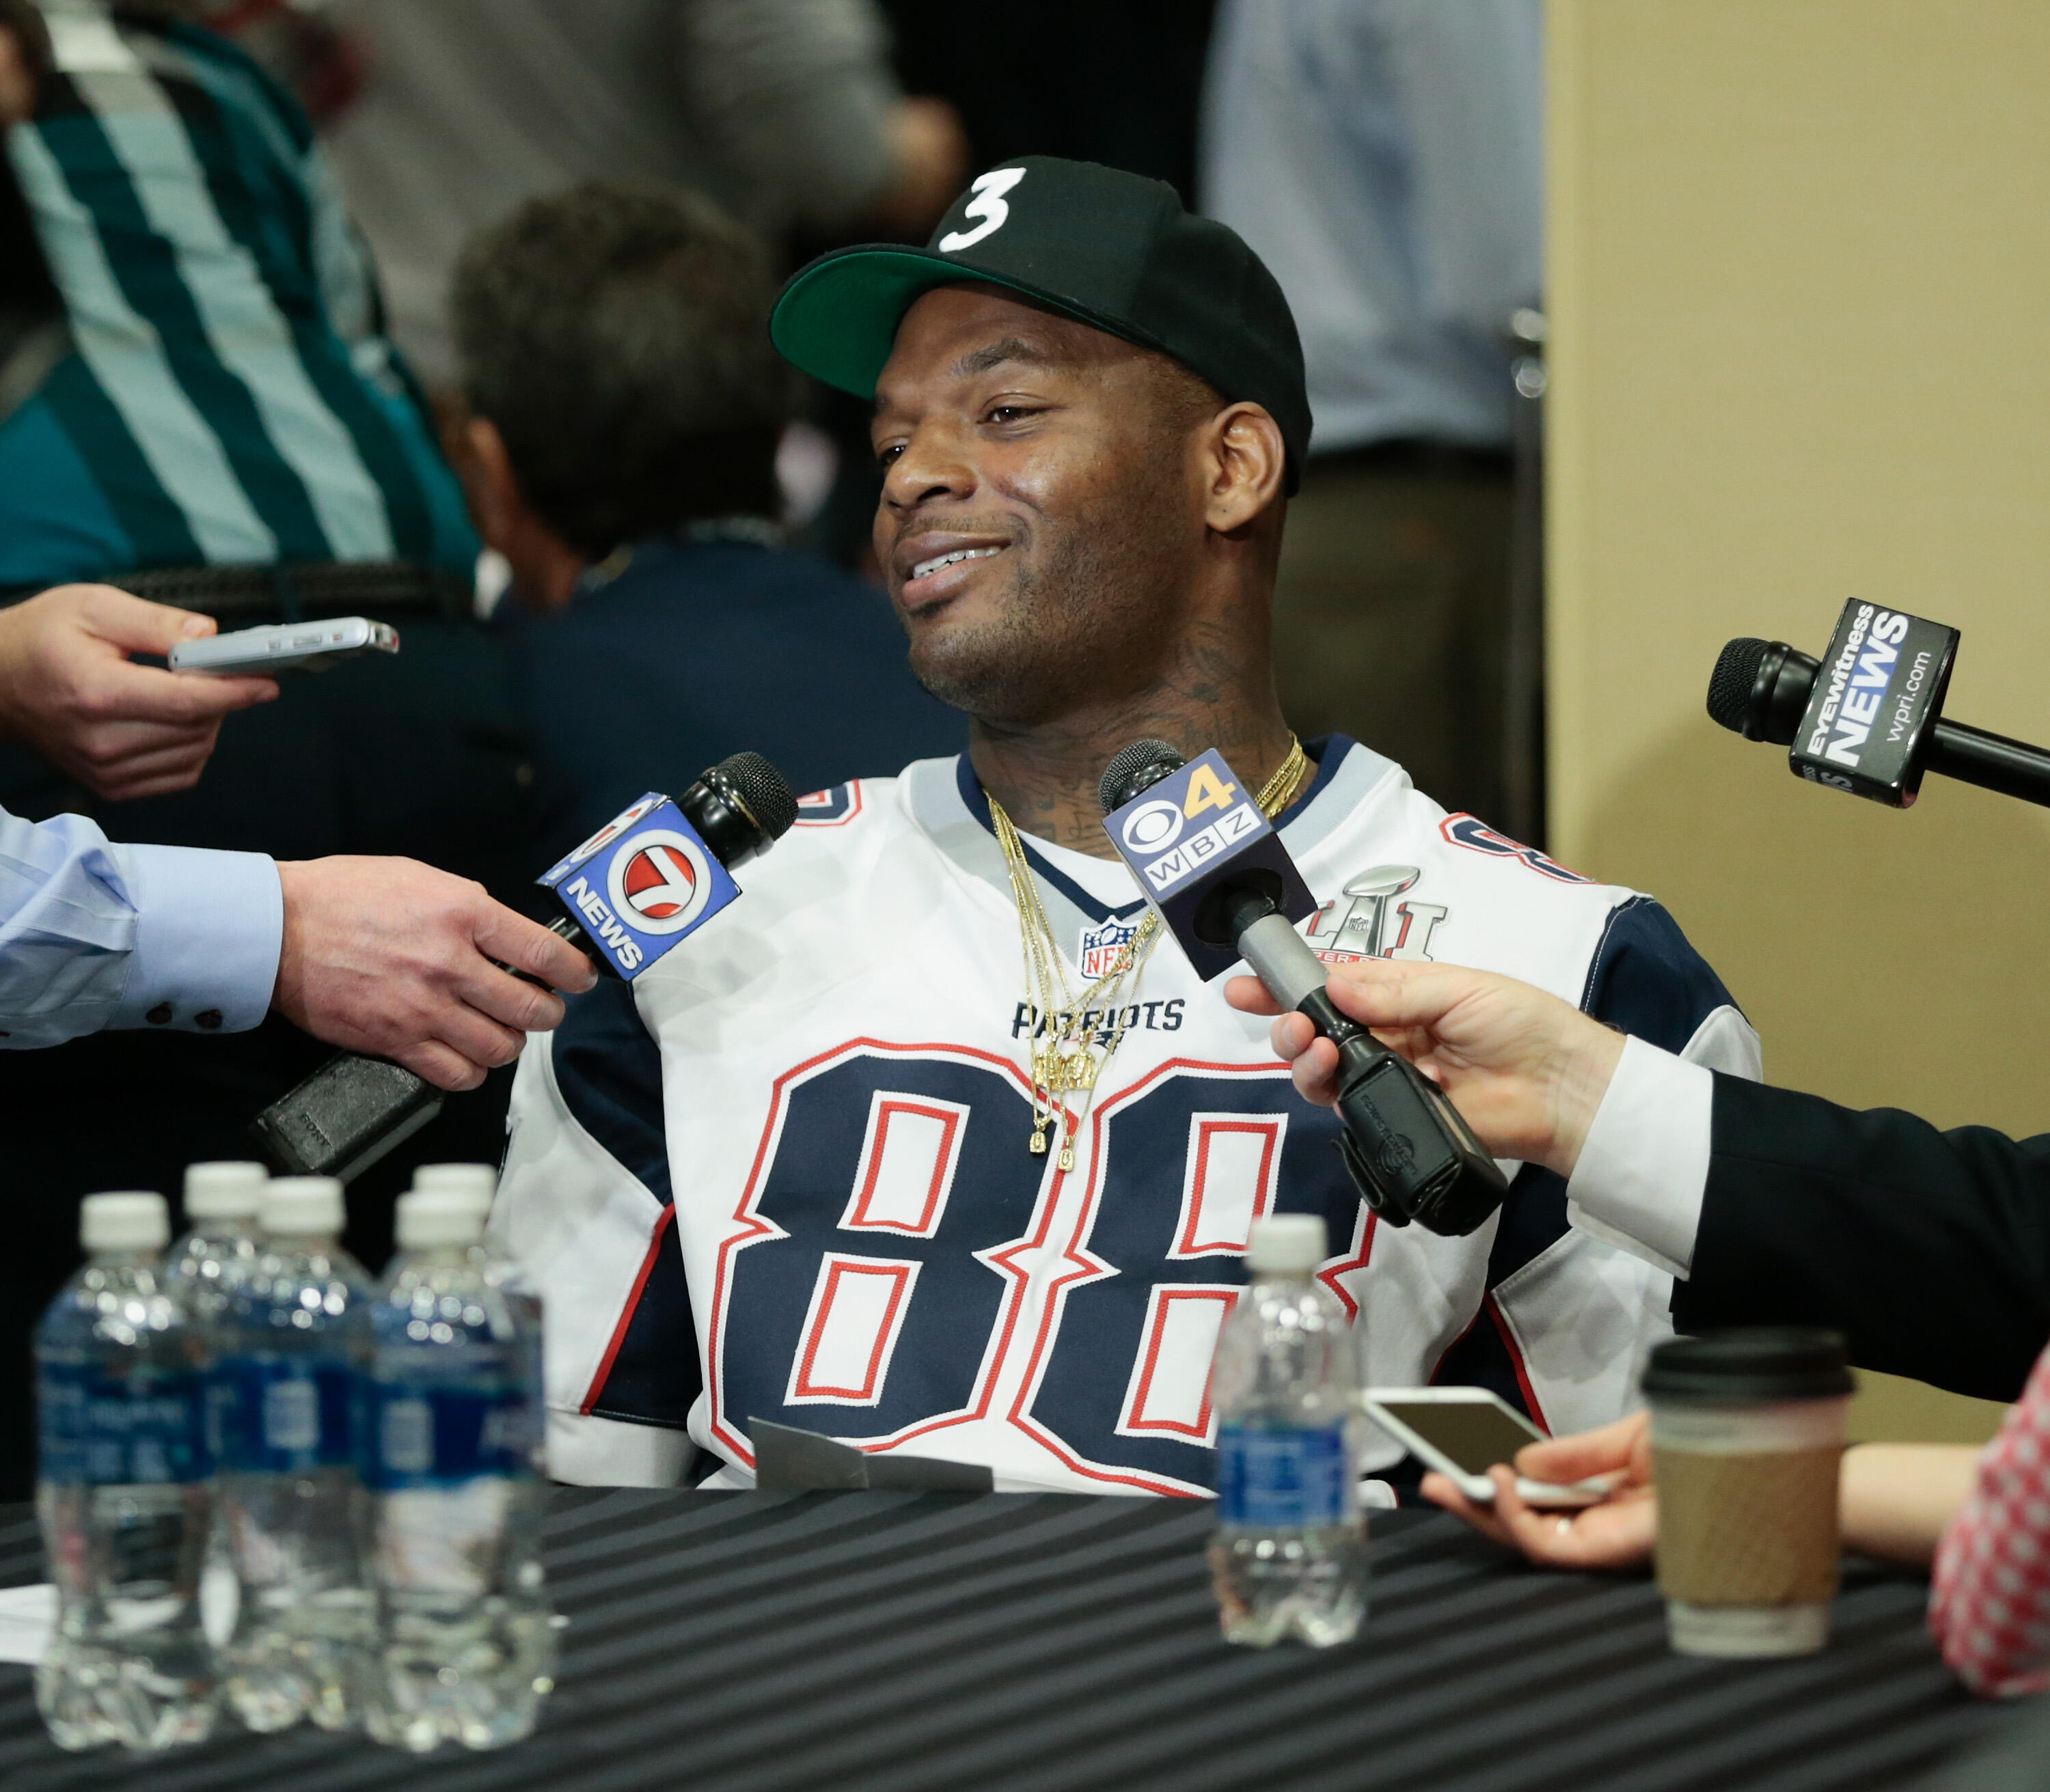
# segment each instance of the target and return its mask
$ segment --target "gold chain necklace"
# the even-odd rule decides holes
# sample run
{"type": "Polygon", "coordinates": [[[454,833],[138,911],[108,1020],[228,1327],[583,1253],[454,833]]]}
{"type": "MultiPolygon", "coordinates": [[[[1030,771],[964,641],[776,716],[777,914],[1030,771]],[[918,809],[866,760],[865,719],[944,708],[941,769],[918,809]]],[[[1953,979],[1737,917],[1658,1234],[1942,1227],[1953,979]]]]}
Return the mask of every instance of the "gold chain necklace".
{"type": "MultiPolygon", "coordinates": [[[[1090,1106],[1100,1072],[1120,1043],[1136,1007],[1127,1007],[1122,998],[1136,991],[1140,972],[1158,937],[1159,917],[1149,910],[1105,973],[1076,995],[1069,983],[1065,960],[1039,898],[1019,835],[1001,804],[991,794],[988,799],[995,832],[1007,865],[1020,926],[1028,1005],[1038,1007],[1029,1053],[1034,1112],[1029,1150],[1042,1155],[1049,1149],[1047,1133],[1059,1116],[1062,1124],[1058,1168],[1064,1172],[1074,1168],[1074,1139],[1090,1106]],[[1071,1093],[1079,1098],[1072,1109],[1062,1098],[1071,1093]]],[[[1255,798],[1270,820],[1294,801],[1311,768],[1300,740],[1292,734],[1290,748],[1282,763],[1255,798]]]]}

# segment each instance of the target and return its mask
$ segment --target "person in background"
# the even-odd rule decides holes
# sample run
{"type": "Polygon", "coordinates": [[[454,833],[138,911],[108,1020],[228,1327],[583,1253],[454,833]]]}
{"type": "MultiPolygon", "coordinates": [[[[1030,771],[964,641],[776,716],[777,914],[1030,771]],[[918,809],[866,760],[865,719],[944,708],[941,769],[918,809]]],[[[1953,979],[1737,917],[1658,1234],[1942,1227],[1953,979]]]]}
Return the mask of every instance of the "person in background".
{"type": "Polygon", "coordinates": [[[767,236],[922,236],[965,177],[967,147],[951,107],[902,93],[889,67],[885,27],[868,0],[338,0],[328,16],[368,45],[373,60],[364,95],[336,127],[331,143],[352,207],[377,258],[398,341],[438,394],[457,380],[446,304],[458,250],[524,201],[591,179],[645,181],[703,192],[767,236]]]}
{"type": "Polygon", "coordinates": [[[962,724],[911,676],[902,635],[881,591],[781,541],[775,458],[792,385],[763,329],[774,288],[764,244],[707,199],[674,189],[595,182],[529,203],[468,247],[456,275],[452,312],[468,419],[461,427],[462,465],[480,532],[512,565],[513,600],[501,610],[537,765],[537,811],[547,840],[565,847],[650,788],[674,791],[707,765],[743,747],[766,753],[801,793],[898,770],[912,759],[958,750],[962,724]]]}
{"type": "Polygon", "coordinates": [[[907,88],[947,99],[961,116],[975,168],[993,168],[1028,152],[1095,162],[1168,182],[1187,205],[1195,200],[1198,125],[1205,60],[1216,9],[1214,0],[1036,0],[1031,6],[961,6],[950,0],[879,0],[893,30],[894,65],[907,88]]]}
{"type": "MultiPolygon", "coordinates": [[[[69,844],[35,871],[138,854],[201,869],[189,895],[225,929],[239,906],[213,871],[231,864],[287,919],[291,894],[270,866],[415,860],[414,885],[368,888],[371,963],[415,954],[450,909],[497,916],[472,879],[501,891],[533,877],[524,761],[499,651],[470,614],[477,542],[419,392],[379,321],[376,293],[330,168],[297,103],[237,49],[173,5],[108,6],[97,0],[3,0],[10,185],[60,303],[68,351],[50,357],[0,429],[0,610],[61,586],[115,586],[162,606],[142,634],[110,610],[91,625],[103,661],[162,652],[170,631],[363,614],[396,625],[404,650],[305,679],[222,721],[163,673],[200,723],[156,770],[206,773],[115,782],[56,735],[17,727],[0,748],[0,808],[15,818],[78,817],[69,844]]],[[[26,1327],[76,1260],[76,1198],[94,1189],[173,1187],[189,1160],[246,1155],[250,1120],[333,1052],[272,1005],[272,984],[253,971],[247,1003],[187,999],[149,1003],[139,1028],[100,1030],[9,1060],[0,1099],[13,1202],[0,1305],[0,1486],[18,1494],[27,1480],[26,1327]]],[[[355,1186],[352,1247],[378,1261],[388,1201],[419,1160],[492,1156],[502,1134],[504,1079],[457,1102],[355,1186]]],[[[151,911],[162,881],[124,894],[151,911]]],[[[237,936],[259,957],[264,935],[252,925],[237,936]]]]}
{"type": "Polygon", "coordinates": [[[1284,711],[1305,734],[1338,728],[1401,757],[1424,789],[1499,826],[1528,833],[1535,817],[1507,812],[1508,756],[1534,744],[1504,739],[1508,692],[1512,503],[1511,317],[1539,302],[1541,267],[1541,29],[1540,0],[1223,0],[1210,52],[1201,149],[1202,208],[1238,230],[1273,269],[1300,322],[1315,427],[1301,491],[1294,500],[1277,591],[1276,669],[1284,711]]]}

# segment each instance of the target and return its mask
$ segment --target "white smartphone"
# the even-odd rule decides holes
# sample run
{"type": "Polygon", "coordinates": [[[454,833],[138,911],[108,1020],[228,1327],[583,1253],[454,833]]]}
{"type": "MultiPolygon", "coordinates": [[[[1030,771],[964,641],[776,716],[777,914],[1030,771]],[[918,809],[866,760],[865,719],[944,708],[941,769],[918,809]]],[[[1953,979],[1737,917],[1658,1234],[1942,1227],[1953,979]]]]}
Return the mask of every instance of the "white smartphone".
{"type": "Polygon", "coordinates": [[[268,625],[175,644],[167,658],[170,669],[218,676],[255,675],[271,676],[286,672],[319,670],[346,659],[371,653],[396,654],[400,647],[399,633],[389,625],[358,616],[294,624],[268,625]]]}
{"type": "MultiPolygon", "coordinates": [[[[1496,1490],[1487,1471],[1494,1464],[1512,1463],[1518,1450],[1545,1436],[1531,1422],[1490,1390],[1477,1387],[1446,1386],[1413,1389],[1368,1389],[1363,1400],[1369,1417],[1426,1464],[1448,1477],[1475,1503],[1491,1503],[1496,1490]]],[[[1530,1504],[1553,1508],[1580,1507],[1596,1503],[1606,1495],[1612,1483],[1607,1476],[1562,1485],[1518,1478],[1518,1494],[1530,1504]]]]}

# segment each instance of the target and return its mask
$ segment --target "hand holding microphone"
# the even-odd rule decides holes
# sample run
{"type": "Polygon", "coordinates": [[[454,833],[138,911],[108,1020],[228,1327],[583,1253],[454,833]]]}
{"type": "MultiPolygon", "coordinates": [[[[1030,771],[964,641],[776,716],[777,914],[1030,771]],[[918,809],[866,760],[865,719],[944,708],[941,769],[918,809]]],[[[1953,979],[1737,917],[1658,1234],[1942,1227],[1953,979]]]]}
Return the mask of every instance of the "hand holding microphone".
{"type": "MultiPolygon", "coordinates": [[[[651,792],[543,875],[568,911],[546,928],[498,909],[481,890],[423,867],[398,865],[455,889],[423,886],[422,894],[447,900],[426,917],[396,889],[382,919],[361,929],[364,956],[411,949],[427,952],[432,972],[437,934],[468,940],[440,969],[446,1015],[366,1014],[358,1030],[322,1034],[361,1048],[333,1058],[259,1116],[251,1130],[267,1157],[287,1172],[353,1178],[435,1117],[442,1104],[438,1089],[474,1087],[484,1065],[509,1062],[524,1043],[522,1028],[552,1027],[563,1017],[560,1001],[545,987],[589,988],[595,972],[632,979],[739,896],[729,872],[767,849],[796,820],[797,801],[780,773],[759,754],[739,753],[708,770],[674,801],[651,792]],[[400,1052],[395,1046],[431,1019],[441,1023],[423,1043],[400,1052]]],[[[356,954],[329,950],[317,977],[304,974],[305,952],[294,959],[288,907],[286,960],[305,998],[317,988],[341,999],[372,990],[356,954]]],[[[308,875],[333,863],[388,867],[392,861],[330,861],[282,870],[308,875]]],[[[280,1005],[284,1006],[288,972],[280,968],[280,1005]]]]}
{"type": "Polygon", "coordinates": [[[1404,1226],[1413,1219],[1443,1236],[1467,1235],[1497,1210],[1507,1189],[1503,1176],[1442,1092],[1336,1005],[1326,990],[1331,970],[1301,939],[1292,923],[1312,911],[1315,903],[1277,835],[1214,750],[1189,762],[1168,742],[1148,740],[1124,749],[1107,768],[1100,791],[1107,832],[1159,916],[1201,973],[1212,976],[1244,957],[1277,1005],[1295,1010],[1336,1054],[1332,1104],[1345,1124],[1340,1150],[1360,1194],[1387,1223],[1404,1226]]]}
{"type": "Polygon", "coordinates": [[[475,1088],[490,1067],[511,1062],[524,1045],[525,1033],[559,1025],[564,1011],[555,989],[580,993],[596,980],[588,958],[548,929],[495,902],[476,883],[411,860],[388,858],[335,857],[278,866],[284,899],[283,935],[273,1007],[304,1030],[333,1045],[392,1060],[441,1089],[475,1088]]]}
{"type": "MultiPolygon", "coordinates": [[[[1330,968],[1327,996],[1336,1010],[1398,1051],[1444,1092],[1483,1147],[1494,1156],[1535,1163],[1569,1178],[1624,1046],[1623,1036],[1548,992],[1512,978],[1448,964],[1370,959],[1330,968]]],[[[1253,977],[1238,977],[1226,985],[1226,999],[1245,1012],[1278,1015],[1272,1033],[1276,1054],[1291,1063],[1296,1088],[1308,1101],[1328,1107],[1338,1101],[1340,1065],[1338,1050],[1306,1015],[1287,1010],[1253,977]]]]}

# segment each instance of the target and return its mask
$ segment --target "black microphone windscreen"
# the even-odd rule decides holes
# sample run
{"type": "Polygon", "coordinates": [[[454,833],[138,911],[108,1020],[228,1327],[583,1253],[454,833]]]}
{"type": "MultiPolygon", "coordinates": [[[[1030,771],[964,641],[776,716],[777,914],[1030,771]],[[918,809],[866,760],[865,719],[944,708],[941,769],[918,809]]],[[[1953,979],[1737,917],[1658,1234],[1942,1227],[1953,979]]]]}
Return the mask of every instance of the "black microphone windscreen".
{"type": "Polygon", "coordinates": [[[1181,768],[1186,762],[1183,755],[1172,744],[1155,738],[1135,742],[1119,751],[1109,764],[1099,785],[1099,801],[1105,814],[1111,814],[1147,788],[1181,768]]]}
{"type": "Polygon", "coordinates": [[[762,754],[750,750],[738,753],[721,762],[716,769],[727,780],[751,816],[771,840],[780,839],[793,824],[797,815],[797,800],[783,776],[762,754]]]}
{"type": "Polygon", "coordinates": [[[1744,637],[1730,641],[1723,649],[1713,672],[1707,695],[1707,711],[1711,718],[1726,730],[1744,733],[1760,668],[1770,644],[1763,639],[1744,637]]]}

